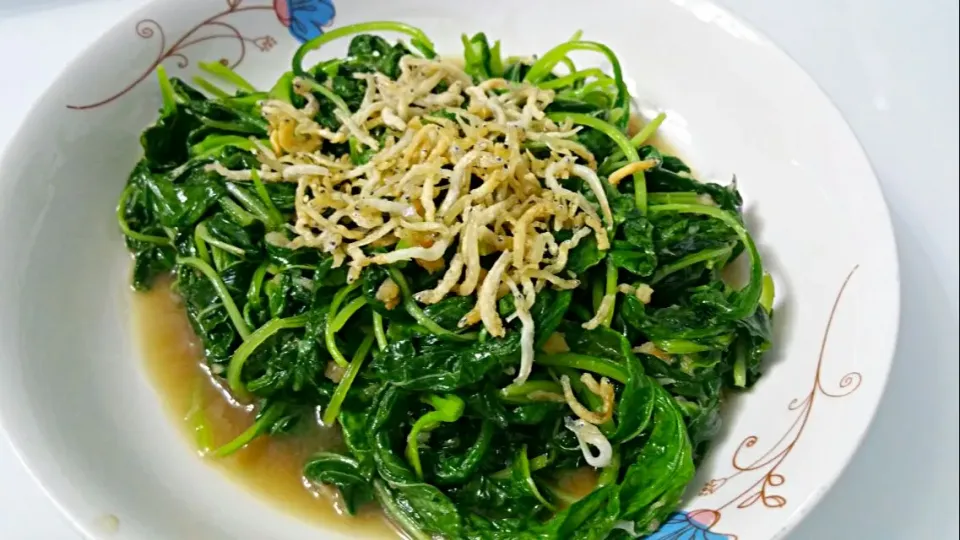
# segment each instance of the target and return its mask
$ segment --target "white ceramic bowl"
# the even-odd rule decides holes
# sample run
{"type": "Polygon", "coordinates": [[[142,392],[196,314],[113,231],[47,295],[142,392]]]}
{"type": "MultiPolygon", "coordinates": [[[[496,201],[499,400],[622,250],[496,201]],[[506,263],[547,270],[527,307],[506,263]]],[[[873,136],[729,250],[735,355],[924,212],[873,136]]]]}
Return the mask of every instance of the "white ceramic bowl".
{"type": "MultiPolygon", "coordinates": [[[[745,195],[748,221],[777,284],[776,346],[760,384],[725,410],[726,427],[690,491],[685,508],[658,532],[659,538],[766,540],[780,537],[793,527],[831,485],[855,451],[884,388],[896,337],[899,294],[897,261],[887,212],[869,163],[840,114],[801,69],[761,35],[709,1],[701,0],[576,2],[547,0],[469,2],[358,0],[336,4],[328,0],[169,0],[154,2],[113,29],[76,60],[38,102],[7,151],[0,168],[0,229],[5,232],[0,262],[0,421],[26,465],[73,522],[89,536],[122,539],[352,538],[331,528],[325,534],[242,490],[197,458],[165,413],[143,370],[130,328],[129,260],[116,227],[114,206],[127,174],[139,156],[138,135],[155,117],[161,99],[151,74],[158,62],[180,77],[192,75],[196,61],[227,59],[247,78],[267,87],[286,68],[299,40],[330,26],[369,20],[400,20],[424,28],[443,53],[460,54],[460,33],[480,31],[503,41],[507,54],[541,53],[582,28],[586,37],[607,43],[619,54],[642,114],[669,113],[662,133],[709,179],[727,180],[735,172],[745,195]]],[[[317,54],[342,54],[346,44],[340,41],[317,54]]]]}

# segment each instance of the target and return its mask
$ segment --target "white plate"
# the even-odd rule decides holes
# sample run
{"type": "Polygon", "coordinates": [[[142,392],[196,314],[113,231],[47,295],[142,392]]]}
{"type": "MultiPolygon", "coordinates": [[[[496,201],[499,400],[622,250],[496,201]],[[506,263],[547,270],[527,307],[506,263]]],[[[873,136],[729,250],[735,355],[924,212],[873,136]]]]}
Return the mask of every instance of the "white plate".
{"type": "MultiPolygon", "coordinates": [[[[883,389],[895,341],[899,295],[896,257],[887,213],[868,162],[839,113],[806,75],[763,37],[708,1],[682,0],[635,3],[624,0],[586,9],[574,2],[488,2],[481,6],[440,1],[394,2],[367,0],[337,6],[335,25],[375,19],[396,19],[422,27],[445,53],[460,53],[459,33],[481,31],[504,42],[507,53],[540,53],[582,28],[586,37],[607,43],[618,53],[644,112],[667,110],[666,137],[710,179],[726,180],[735,172],[747,201],[747,218],[778,285],[777,345],[761,384],[726,410],[727,429],[701,470],[683,514],[661,531],[666,538],[762,540],[778,537],[793,526],[836,478],[860,441],[883,389]],[[549,12],[551,24],[530,25],[549,12]]],[[[113,29],[68,68],[34,108],[3,159],[0,224],[7,233],[0,260],[0,421],[30,470],[77,525],[90,535],[124,539],[171,538],[316,538],[318,530],[258,501],[197,459],[167,417],[143,372],[131,338],[127,284],[128,261],[113,220],[113,207],[127,173],[138,156],[138,134],[155,116],[160,98],[149,72],[158,60],[177,76],[191,75],[196,60],[241,60],[238,71],[264,87],[286,68],[300,35],[330,23],[329,1],[293,1],[300,8],[278,10],[265,1],[171,0],[153,3],[113,29]],[[115,532],[104,516],[120,518],[115,532]]],[[[346,44],[338,42],[320,54],[340,55],[346,44]]]]}

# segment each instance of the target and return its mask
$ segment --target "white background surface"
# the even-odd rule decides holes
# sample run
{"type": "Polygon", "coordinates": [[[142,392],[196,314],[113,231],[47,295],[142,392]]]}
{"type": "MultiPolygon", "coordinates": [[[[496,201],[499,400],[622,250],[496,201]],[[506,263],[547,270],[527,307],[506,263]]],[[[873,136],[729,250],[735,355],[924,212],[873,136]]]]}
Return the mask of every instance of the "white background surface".
{"type": "MultiPolygon", "coordinates": [[[[958,3],[954,0],[721,0],[722,4],[759,28],[803,66],[840,108],[863,144],[879,176],[890,207],[900,253],[902,288],[901,335],[888,389],[866,441],[839,482],[789,539],[793,540],[874,539],[948,539],[960,537],[958,458],[958,365],[958,199],[958,3]]],[[[147,1],[141,0],[0,0],[0,147],[5,145],[33,101],[76,54],[111,26],[147,1]]],[[[22,468],[5,440],[0,440],[0,540],[75,540],[79,538],[22,468]]]]}

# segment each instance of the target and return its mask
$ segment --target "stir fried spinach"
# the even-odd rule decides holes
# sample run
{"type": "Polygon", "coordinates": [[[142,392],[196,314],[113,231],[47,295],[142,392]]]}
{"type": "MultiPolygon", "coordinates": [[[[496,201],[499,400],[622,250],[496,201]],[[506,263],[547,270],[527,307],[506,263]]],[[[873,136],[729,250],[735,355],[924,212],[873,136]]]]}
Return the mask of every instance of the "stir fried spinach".
{"type": "MultiPolygon", "coordinates": [[[[438,276],[413,263],[368,267],[357,281],[320,249],[283,247],[288,224],[294,219],[294,184],[228,179],[222,172],[260,170],[253,150],[271,135],[256,106],[265,96],[304,106],[294,84],[308,84],[316,101],[315,122],[334,131],[341,126],[340,106],[354,112],[362,104],[366,86],[357,75],[376,73],[396,80],[406,55],[435,56],[431,42],[420,30],[396,23],[369,23],[336,29],[302,46],[291,68],[269,92],[260,92],[226,67],[206,66],[211,75],[238,87],[231,93],[200,77],[196,83],[213,97],[159,71],[163,102],[158,121],[142,134],[143,157],[130,174],[116,214],[133,259],[133,288],[149,290],[159,276],[170,274],[213,374],[222,378],[237,399],[257,404],[257,420],[238,440],[227,441],[213,454],[227,456],[258,436],[282,436],[299,422],[313,422],[318,409],[325,424],[338,424],[345,444],[337,451],[318,452],[303,468],[306,480],[336,487],[347,513],[374,502],[411,539],[600,539],[629,530],[648,535],[673,511],[720,424],[719,411],[725,391],[749,388],[760,378],[762,357],[772,341],[773,284],[743,223],[742,200],[735,187],[697,182],[684,162],[647,144],[652,129],[629,135],[630,100],[617,58],[605,45],[575,38],[529,62],[501,57],[500,44],[481,34],[463,38],[465,73],[476,82],[500,78],[554,92],[547,114],[552,121],[580,127],[574,139],[591,152],[612,212],[607,250],[591,235],[570,251],[567,271],[581,282],[575,290],[541,290],[531,311],[536,330],[534,370],[523,384],[512,383],[521,357],[521,320],[510,321],[501,339],[457,325],[474,308],[474,298],[456,296],[422,307],[410,293],[437,284],[438,276]],[[573,396],[596,413],[603,405],[581,380],[586,373],[614,387],[613,415],[598,427],[612,452],[585,493],[565,492],[563,477],[588,466],[581,442],[565,424],[572,414],[561,380],[570,380],[573,396]],[[304,68],[305,55],[330,40],[355,33],[346,56],[304,68]],[[576,70],[567,55],[575,50],[600,52],[613,64],[612,76],[593,69],[576,70]],[[746,285],[737,289],[724,280],[723,271],[742,254],[750,268],[746,285]],[[412,36],[412,48],[368,33],[391,30],[412,36]],[[392,306],[379,292],[388,279],[398,287],[400,297],[392,306]],[[618,169],[643,160],[649,161],[612,185],[608,180],[618,169]],[[608,296],[615,302],[599,324],[588,324],[608,296]],[[568,65],[568,74],[554,74],[558,63],[568,65]]],[[[370,159],[351,141],[333,147],[358,166],[370,159]]],[[[571,177],[563,183],[598,207],[596,194],[571,177]]],[[[503,316],[515,312],[509,294],[498,305],[503,316]]],[[[535,154],[551,150],[532,141],[525,150],[535,154]]]]}

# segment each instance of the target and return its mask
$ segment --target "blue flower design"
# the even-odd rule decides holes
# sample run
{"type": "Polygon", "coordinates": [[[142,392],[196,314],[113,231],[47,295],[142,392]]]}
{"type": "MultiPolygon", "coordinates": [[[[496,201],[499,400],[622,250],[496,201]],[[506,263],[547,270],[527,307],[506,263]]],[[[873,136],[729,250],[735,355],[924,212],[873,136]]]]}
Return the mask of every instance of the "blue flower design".
{"type": "Polygon", "coordinates": [[[323,34],[324,29],[332,24],[336,14],[333,0],[274,0],[274,9],[280,22],[288,27],[291,34],[301,42],[306,42],[323,34]]]}
{"type": "Polygon", "coordinates": [[[670,515],[656,532],[646,538],[649,540],[729,540],[732,536],[710,531],[711,527],[719,520],[719,514],[711,510],[697,510],[690,512],[678,512],[670,515]]]}

